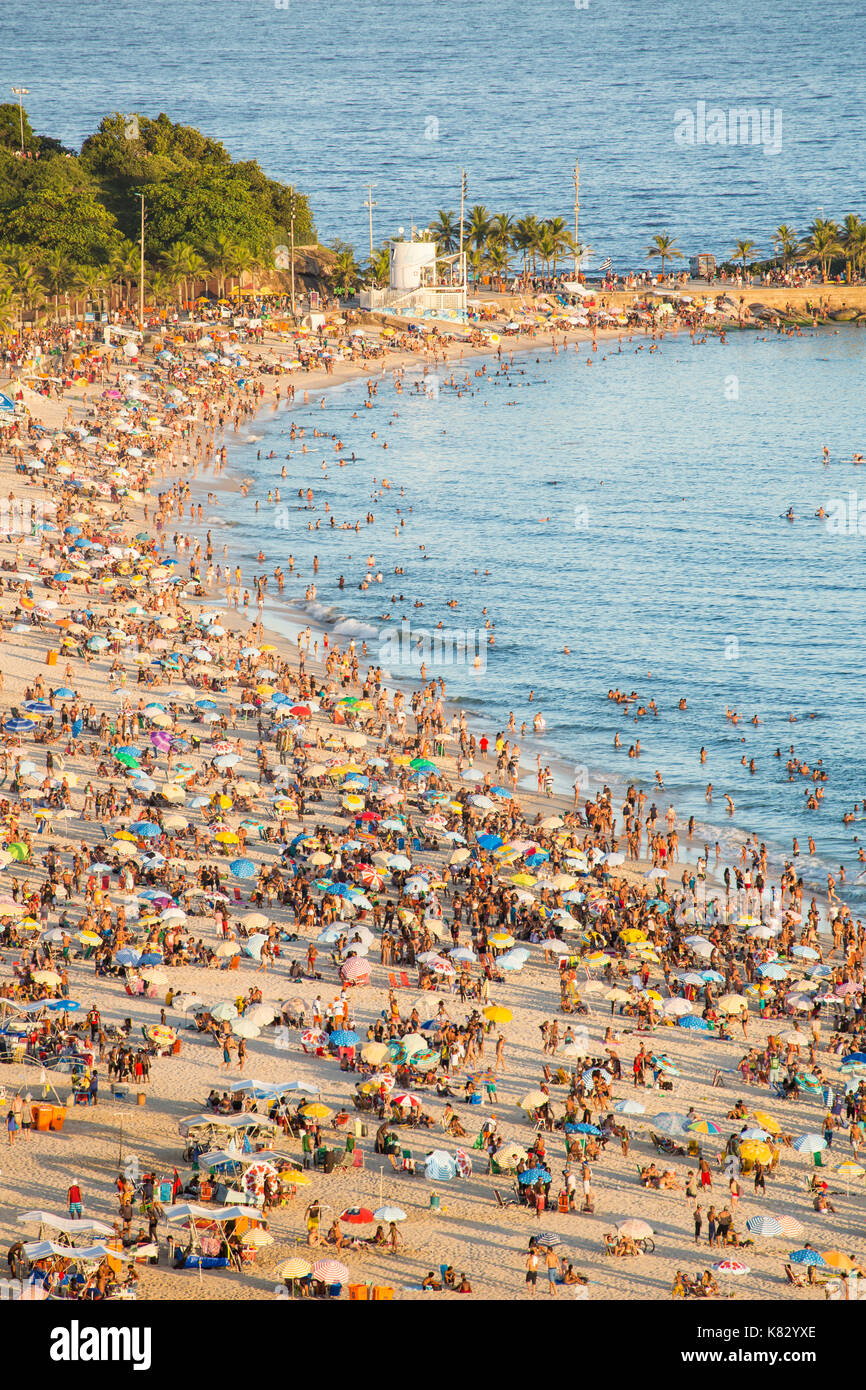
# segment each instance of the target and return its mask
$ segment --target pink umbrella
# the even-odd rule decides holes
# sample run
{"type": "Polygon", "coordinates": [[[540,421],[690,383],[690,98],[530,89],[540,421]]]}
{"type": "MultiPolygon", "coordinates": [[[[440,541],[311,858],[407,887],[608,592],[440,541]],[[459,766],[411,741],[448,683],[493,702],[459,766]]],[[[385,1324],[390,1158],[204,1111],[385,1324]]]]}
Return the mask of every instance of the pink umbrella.
{"type": "Polygon", "coordinates": [[[151,732],[150,737],[153,746],[162,751],[167,751],[171,746],[171,735],[163,731],[151,732]]]}
{"type": "Polygon", "coordinates": [[[466,1178],[470,1177],[472,1173],[472,1164],[469,1156],[463,1149],[457,1149],[455,1153],[455,1160],[458,1172],[462,1178],[466,1178]]]}
{"type": "Polygon", "coordinates": [[[350,1277],[348,1267],[339,1261],[331,1259],[324,1259],[313,1264],[312,1271],[312,1277],[327,1284],[346,1284],[350,1277]]]}
{"type": "Polygon", "coordinates": [[[362,981],[369,981],[370,969],[368,962],[361,957],[352,957],[343,963],[341,967],[341,976],[344,981],[358,983],[362,981]]]}

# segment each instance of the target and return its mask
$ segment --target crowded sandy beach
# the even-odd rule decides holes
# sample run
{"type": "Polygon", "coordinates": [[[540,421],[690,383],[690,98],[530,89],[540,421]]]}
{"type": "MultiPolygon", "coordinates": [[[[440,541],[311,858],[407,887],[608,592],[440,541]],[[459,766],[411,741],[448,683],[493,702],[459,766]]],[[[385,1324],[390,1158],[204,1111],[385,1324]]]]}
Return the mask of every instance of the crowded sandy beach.
{"type": "MultiPolygon", "coordinates": [[[[520,764],[524,731],[469,721],[434,675],[397,680],[360,641],[298,619],[292,637],[267,618],[305,511],[291,512],[276,551],[246,573],[208,525],[240,490],[313,489],[315,467],[297,454],[277,476],[242,480],[231,472],[232,444],[278,414],[293,432],[292,407],[320,399],[326,438],[328,389],[355,378],[359,413],[371,391],[396,399],[412,379],[502,368],[520,354],[660,344],[671,329],[654,319],[569,324],[542,297],[502,311],[493,303],[473,331],[415,334],[380,317],[327,314],[317,332],[274,332],[254,304],[227,324],[219,314],[118,343],[56,325],[20,339],[2,422],[2,863],[0,890],[0,1073],[6,1134],[0,1166],[0,1227],[10,1278],[26,1297],[79,1300],[397,1299],[844,1300],[861,1274],[866,1053],[860,1050],[864,931],[839,892],[810,900],[793,864],[775,875],[757,838],[744,844],[734,887],[705,859],[682,817],[657,811],[649,786],[556,792],[543,758],[520,764]],[[62,375],[44,370],[58,348],[62,375]]],[[[674,311],[674,331],[701,338],[692,301],[674,311]]]]}

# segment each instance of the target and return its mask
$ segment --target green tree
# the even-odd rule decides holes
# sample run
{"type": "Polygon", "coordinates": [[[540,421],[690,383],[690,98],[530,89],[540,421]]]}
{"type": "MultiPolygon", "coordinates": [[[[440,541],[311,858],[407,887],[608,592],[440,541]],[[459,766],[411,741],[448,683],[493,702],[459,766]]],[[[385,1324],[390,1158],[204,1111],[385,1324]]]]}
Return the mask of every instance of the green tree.
{"type": "Polygon", "coordinates": [[[746,275],[746,265],[747,261],[754,261],[761,252],[754,242],[748,239],[741,239],[736,244],[731,254],[733,259],[742,261],[742,268],[744,279],[746,275]]]}
{"type": "Polygon", "coordinates": [[[814,221],[803,244],[803,250],[809,260],[817,262],[820,266],[822,281],[826,282],[829,265],[833,258],[844,251],[840,240],[839,229],[836,223],[828,219],[819,218],[814,221]]]}
{"type": "Polygon", "coordinates": [[[669,260],[684,260],[683,254],[676,246],[673,238],[666,231],[654,235],[651,242],[650,246],[646,248],[645,254],[650,258],[661,258],[661,275],[664,279],[665,267],[665,262],[669,260]]]}
{"type": "Polygon", "coordinates": [[[795,230],[787,224],[781,224],[773,234],[773,246],[782,263],[783,271],[786,271],[790,263],[796,258],[799,248],[799,239],[795,230]]]}
{"type": "Polygon", "coordinates": [[[850,284],[863,261],[864,252],[866,248],[866,226],[857,214],[848,214],[844,220],[842,238],[842,243],[846,260],[846,278],[850,284]]]}
{"type": "Polygon", "coordinates": [[[459,247],[459,221],[454,212],[440,209],[435,220],[431,225],[429,230],[436,240],[439,249],[444,255],[453,254],[459,247]]]}
{"type": "Polygon", "coordinates": [[[483,250],[487,240],[490,224],[490,216],[486,208],[481,205],[475,205],[470,211],[465,236],[465,240],[479,251],[483,250]]]}

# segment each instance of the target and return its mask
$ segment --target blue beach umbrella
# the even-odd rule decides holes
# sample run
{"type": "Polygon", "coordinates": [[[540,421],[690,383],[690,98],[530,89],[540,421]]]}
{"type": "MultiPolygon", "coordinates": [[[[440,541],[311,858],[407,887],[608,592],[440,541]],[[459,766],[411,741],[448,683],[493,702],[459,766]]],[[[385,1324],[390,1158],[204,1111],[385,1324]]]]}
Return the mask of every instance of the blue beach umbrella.
{"type": "Polygon", "coordinates": [[[781,1222],[777,1217],[766,1215],[760,1215],[749,1219],[746,1223],[747,1230],[752,1234],[757,1234],[765,1236],[774,1236],[783,1234],[783,1227],[781,1222]]]}
{"type": "Polygon", "coordinates": [[[691,1015],[682,1017],[678,1021],[678,1026],[691,1031],[712,1032],[712,1027],[705,1019],[691,1015]]]}
{"type": "Polygon", "coordinates": [[[788,1259],[792,1263],[807,1266],[821,1267],[826,1266],[826,1262],[820,1253],[810,1248],[805,1248],[789,1253],[788,1259]]]}
{"type": "Polygon", "coordinates": [[[359,1036],[354,1030],[339,1029],[332,1032],[329,1036],[329,1042],[332,1046],[341,1047],[353,1047],[357,1045],[360,1040],[359,1036]]]}
{"type": "Polygon", "coordinates": [[[232,873],[236,878],[245,879],[255,877],[256,873],[255,865],[251,860],[244,858],[240,858],[231,862],[230,867],[232,873]]]}
{"type": "Polygon", "coordinates": [[[541,1167],[532,1167],[519,1175],[519,1183],[522,1185],[531,1185],[539,1181],[544,1182],[550,1182],[552,1176],[547,1170],[541,1167]]]}
{"type": "Polygon", "coordinates": [[[4,722],[3,727],[6,731],[13,732],[24,732],[32,729],[36,727],[35,721],[23,718],[9,718],[4,722]]]}
{"type": "Polygon", "coordinates": [[[596,1136],[601,1136],[601,1130],[597,1127],[589,1123],[582,1122],[576,1123],[566,1123],[564,1127],[566,1133],[578,1133],[596,1136]]]}

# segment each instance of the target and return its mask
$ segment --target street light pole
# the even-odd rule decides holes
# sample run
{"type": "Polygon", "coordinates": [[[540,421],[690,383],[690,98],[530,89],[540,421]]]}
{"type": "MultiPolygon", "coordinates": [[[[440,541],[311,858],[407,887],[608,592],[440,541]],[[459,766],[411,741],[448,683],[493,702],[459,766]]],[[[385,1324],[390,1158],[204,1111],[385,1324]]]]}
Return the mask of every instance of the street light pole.
{"type": "Polygon", "coordinates": [[[294,190],[290,195],[290,233],[291,249],[290,253],[291,259],[291,310],[294,319],[296,313],[295,286],[295,263],[294,230],[296,201],[294,190]]]}
{"type": "Polygon", "coordinates": [[[139,328],[143,335],[144,329],[144,288],[145,280],[144,257],[144,243],[145,211],[144,194],[138,194],[141,201],[140,259],[139,311],[139,328]]]}
{"type": "Polygon", "coordinates": [[[372,193],[374,186],[371,182],[368,186],[368,199],[363,206],[368,207],[369,215],[369,232],[370,260],[372,265],[374,251],[373,250],[373,208],[379,205],[372,200],[372,193]]]}
{"type": "Polygon", "coordinates": [[[464,291],[466,287],[466,273],[463,248],[464,230],[464,214],[465,198],[467,190],[467,177],[465,169],[461,169],[461,195],[460,212],[459,235],[459,262],[461,281],[464,291]]]}
{"type": "Polygon", "coordinates": [[[20,142],[20,152],[23,158],[24,152],[24,138],[23,115],[23,95],[30,94],[26,87],[18,86],[13,86],[11,90],[13,94],[18,95],[19,99],[20,142]]]}
{"type": "Polygon", "coordinates": [[[575,228],[574,237],[575,250],[574,257],[574,271],[575,281],[578,277],[580,253],[579,253],[578,230],[579,206],[579,165],[577,161],[575,163],[573,176],[574,190],[574,224],[575,228]]]}

